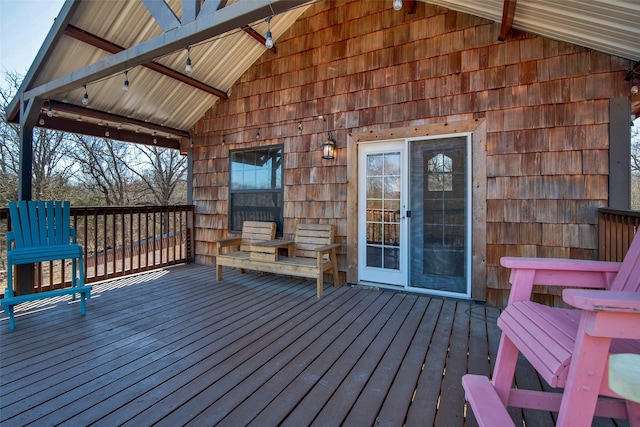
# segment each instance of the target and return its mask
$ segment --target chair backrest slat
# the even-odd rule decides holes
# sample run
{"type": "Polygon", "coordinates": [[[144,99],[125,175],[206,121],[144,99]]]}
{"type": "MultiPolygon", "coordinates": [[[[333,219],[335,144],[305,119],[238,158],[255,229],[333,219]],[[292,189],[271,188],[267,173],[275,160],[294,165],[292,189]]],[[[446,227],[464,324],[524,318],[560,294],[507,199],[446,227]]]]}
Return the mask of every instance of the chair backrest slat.
{"type": "Polygon", "coordinates": [[[245,251],[249,251],[252,243],[256,242],[274,240],[276,233],[276,224],[273,222],[249,221],[244,221],[241,236],[241,245],[240,250],[245,251]]]}
{"type": "Polygon", "coordinates": [[[9,208],[12,224],[12,230],[13,236],[15,240],[16,247],[24,247],[25,245],[24,238],[22,232],[22,228],[19,221],[21,221],[17,203],[12,200],[9,204],[9,208]]]}
{"type": "Polygon", "coordinates": [[[17,203],[13,201],[9,203],[9,208],[12,224],[13,237],[17,248],[57,245],[66,244],[70,242],[70,202],[50,201],[18,201],[17,203]]]}
{"type": "Polygon", "coordinates": [[[310,257],[315,258],[316,254],[315,249],[321,246],[332,244],[334,239],[334,232],[333,225],[329,224],[301,224],[303,223],[297,225],[294,238],[295,244],[295,251],[294,255],[300,257],[310,257]]]}
{"type": "Polygon", "coordinates": [[[635,236],[624,259],[619,271],[611,286],[611,290],[636,292],[640,292],[640,231],[637,231],[635,236]]]}

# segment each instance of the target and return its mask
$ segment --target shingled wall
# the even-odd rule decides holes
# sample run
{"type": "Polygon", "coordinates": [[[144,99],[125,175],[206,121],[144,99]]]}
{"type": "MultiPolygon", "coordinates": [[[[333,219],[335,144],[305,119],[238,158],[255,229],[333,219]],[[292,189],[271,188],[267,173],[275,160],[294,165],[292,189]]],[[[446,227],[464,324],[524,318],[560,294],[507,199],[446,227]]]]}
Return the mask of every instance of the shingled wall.
{"type": "MultiPolygon", "coordinates": [[[[194,202],[196,206],[196,262],[214,265],[213,240],[227,236],[229,149],[284,144],[285,236],[292,233],[298,221],[331,223],[336,226],[338,242],[347,242],[347,135],[371,131],[478,119],[486,121],[486,179],[487,303],[502,307],[508,295],[508,271],[498,265],[501,256],[550,256],[596,259],[596,208],[608,205],[609,98],[629,94],[624,75],[631,65],[629,61],[576,46],[513,30],[505,42],[498,42],[500,24],[418,1],[415,14],[392,10],[390,1],[355,0],[351,1],[322,1],[312,6],[277,42],[277,54],[267,50],[233,87],[229,99],[220,101],[199,121],[194,138],[194,202]],[[338,142],[338,158],[329,162],[321,158],[321,145],[330,129],[338,142]]],[[[540,301],[559,305],[560,295],[542,288],[536,290],[540,301]]],[[[341,273],[348,268],[344,249],[339,259],[341,273]]]]}

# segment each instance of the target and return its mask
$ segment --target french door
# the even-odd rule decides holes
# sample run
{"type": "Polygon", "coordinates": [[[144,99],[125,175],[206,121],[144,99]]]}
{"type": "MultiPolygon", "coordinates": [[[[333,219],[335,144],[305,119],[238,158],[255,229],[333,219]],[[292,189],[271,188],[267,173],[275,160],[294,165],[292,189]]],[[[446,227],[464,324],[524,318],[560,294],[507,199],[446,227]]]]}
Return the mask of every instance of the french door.
{"type": "Polygon", "coordinates": [[[399,287],[414,291],[463,297],[470,297],[471,270],[470,185],[470,134],[432,138],[412,139],[363,144],[359,146],[359,193],[358,278],[360,282],[371,282],[382,286],[399,287]]]}

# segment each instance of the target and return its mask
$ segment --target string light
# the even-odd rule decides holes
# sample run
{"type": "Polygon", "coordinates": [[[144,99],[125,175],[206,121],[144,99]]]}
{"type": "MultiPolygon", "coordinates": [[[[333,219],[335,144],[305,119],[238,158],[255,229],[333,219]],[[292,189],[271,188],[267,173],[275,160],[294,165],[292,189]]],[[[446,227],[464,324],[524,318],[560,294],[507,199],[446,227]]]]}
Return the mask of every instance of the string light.
{"type": "Polygon", "coordinates": [[[630,93],[633,95],[637,95],[639,91],[639,85],[638,80],[639,79],[635,78],[631,81],[630,93]]]}
{"type": "Polygon", "coordinates": [[[185,68],[185,73],[190,74],[192,71],[192,63],[190,57],[190,47],[187,49],[188,51],[185,68]]]}
{"type": "Polygon", "coordinates": [[[265,44],[265,46],[269,49],[273,48],[274,44],[272,36],[272,33],[270,29],[270,24],[272,17],[269,17],[265,20],[268,24],[268,29],[266,33],[265,44]]]}
{"type": "Polygon", "coordinates": [[[128,69],[124,72],[125,78],[125,79],[122,86],[122,90],[126,92],[129,90],[128,69]]]}
{"type": "Polygon", "coordinates": [[[51,106],[50,100],[46,101],[48,102],[47,112],[46,113],[48,117],[52,117],[53,115],[52,109],[51,106]]]}
{"type": "Polygon", "coordinates": [[[83,87],[85,91],[84,95],[82,99],[82,104],[84,105],[88,105],[89,100],[89,96],[86,87],[86,83],[83,87]]]}
{"type": "Polygon", "coordinates": [[[402,0],[394,0],[393,3],[393,8],[396,10],[401,10],[403,6],[403,4],[402,0]]]}

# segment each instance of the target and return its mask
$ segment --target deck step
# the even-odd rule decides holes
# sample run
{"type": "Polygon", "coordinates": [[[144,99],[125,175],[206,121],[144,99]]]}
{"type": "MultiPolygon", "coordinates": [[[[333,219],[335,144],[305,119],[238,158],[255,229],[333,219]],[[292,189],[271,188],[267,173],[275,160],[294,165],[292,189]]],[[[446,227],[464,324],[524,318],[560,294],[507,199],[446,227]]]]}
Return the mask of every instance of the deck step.
{"type": "Polygon", "coordinates": [[[466,398],[470,405],[480,427],[511,426],[515,426],[505,407],[495,391],[490,381],[486,376],[467,374],[462,377],[462,383],[466,394],[466,398]]]}

